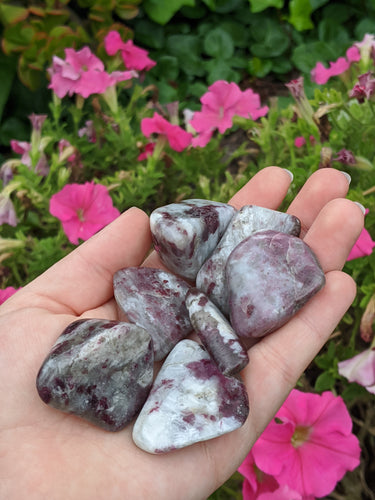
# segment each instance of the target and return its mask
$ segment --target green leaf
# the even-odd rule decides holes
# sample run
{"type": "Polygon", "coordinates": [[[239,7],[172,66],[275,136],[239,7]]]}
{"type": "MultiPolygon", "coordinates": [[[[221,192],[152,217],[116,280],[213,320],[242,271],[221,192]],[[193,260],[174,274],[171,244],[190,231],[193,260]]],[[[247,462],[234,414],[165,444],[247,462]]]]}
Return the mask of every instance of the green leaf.
{"type": "Polygon", "coordinates": [[[157,66],[155,67],[154,74],[159,75],[163,80],[172,81],[177,79],[179,72],[179,66],[177,58],[175,56],[167,55],[163,55],[158,58],[157,66]]]}
{"type": "Polygon", "coordinates": [[[238,83],[240,79],[240,73],[234,71],[228,61],[221,59],[214,59],[207,62],[206,65],[208,72],[207,80],[210,85],[218,80],[222,80],[233,81],[238,83]]]}
{"type": "Polygon", "coordinates": [[[24,48],[29,46],[33,38],[34,34],[34,29],[29,25],[25,25],[21,26],[17,25],[9,25],[5,30],[3,36],[3,48],[4,52],[8,54],[13,51],[20,51],[24,48]]]}
{"type": "Polygon", "coordinates": [[[6,26],[10,24],[17,23],[24,20],[28,17],[28,9],[12,5],[7,5],[2,3],[0,6],[0,20],[2,24],[6,26]]]}
{"type": "Polygon", "coordinates": [[[0,128],[0,144],[9,145],[11,139],[26,140],[29,136],[29,130],[26,124],[21,119],[14,117],[9,117],[3,122],[0,128]]]}
{"type": "MultiPolygon", "coordinates": [[[[327,61],[327,57],[330,59],[332,52],[328,45],[323,42],[317,41],[297,46],[293,51],[291,59],[294,65],[303,73],[309,73],[315,66],[318,61],[322,62],[327,61]]],[[[331,60],[335,60],[334,54],[331,60]]]]}
{"type": "Polygon", "coordinates": [[[260,12],[270,7],[274,7],[278,9],[281,9],[284,5],[284,0],[249,0],[250,6],[251,8],[251,12],[255,13],[260,12]]]}
{"type": "Polygon", "coordinates": [[[144,0],[142,5],[146,13],[151,19],[159,24],[166,24],[181,7],[186,5],[189,6],[195,6],[195,0],[144,0]]]}
{"type": "Polygon", "coordinates": [[[155,23],[148,19],[142,19],[135,24],[135,37],[136,41],[140,44],[148,47],[152,49],[160,49],[164,46],[165,40],[163,27],[155,23]]]}
{"type": "Polygon", "coordinates": [[[291,0],[289,4],[289,11],[290,13],[288,21],[299,31],[302,31],[315,28],[312,22],[310,17],[312,10],[310,0],[291,0]]]}
{"type": "Polygon", "coordinates": [[[16,73],[16,59],[1,53],[0,54],[1,80],[0,91],[0,120],[1,122],[4,107],[8,99],[14,77],[16,73]]]}
{"type": "Polygon", "coordinates": [[[223,14],[235,11],[236,9],[242,5],[243,1],[241,0],[203,0],[203,1],[212,11],[217,12],[223,14]]]}
{"type": "Polygon", "coordinates": [[[210,32],[206,35],[203,42],[204,50],[206,54],[212,57],[220,59],[229,59],[233,56],[234,50],[234,46],[232,40],[230,36],[227,32],[220,28],[216,28],[210,32]]]}
{"type": "Polygon", "coordinates": [[[286,74],[290,71],[292,70],[292,64],[289,58],[284,57],[280,57],[273,60],[272,61],[272,71],[279,74],[286,74]]]}
{"type": "Polygon", "coordinates": [[[252,25],[252,34],[256,41],[256,43],[251,44],[251,51],[255,57],[263,59],[273,57],[277,57],[284,53],[288,49],[290,42],[289,38],[280,24],[276,21],[267,17],[263,17],[263,22],[252,25]]]}
{"type": "Polygon", "coordinates": [[[344,53],[345,46],[349,45],[350,41],[349,35],[347,31],[340,23],[334,22],[330,19],[323,19],[318,26],[318,36],[320,40],[329,44],[336,48],[338,52],[337,56],[335,59],[344,53]]]}
{"type": "Polygon", "coordinates": [[[356,26],[354,32],[355,30],[355,35],[357,40],[359,41],[363,39],[364,35],[367,33],[375,33],[375,20],[373,19],[365,18],[360,21],[356,26]]]}
{"type": "Polygon", "coordinates": [[[259,78],[263,78],[264,77],[271,71],[272,67],[272,62],[269,60],[262,59],[255,57],[254,57],[248,61],[248,70],[249,74],[255,76],[259,78]]]}
{"type": "Polygon", "coordinates": [[[199,37],[192,35],[171,35],[167,40],[167,49],[169,53],[177,58],[182,71],[189,75],[203,76],[206,72],[201,57],[201,41],[199,37]]]}
{"type": "Polygon", "coordinates": [[[241,24],[239,23],[228,20],[220,23],[218,27],[227,32],[231,38],[235,47],[243,48],[247,48],[249,44],[249,32],[245,24],[241,24]]]}
{"type": "Polygon", "coordinates": [[[318,376],[315,383],[315,390],[319,392],[332,389],[334,386],[335,382],[335,378],[331,373],[327,372],[324,372],[318,376]]]}

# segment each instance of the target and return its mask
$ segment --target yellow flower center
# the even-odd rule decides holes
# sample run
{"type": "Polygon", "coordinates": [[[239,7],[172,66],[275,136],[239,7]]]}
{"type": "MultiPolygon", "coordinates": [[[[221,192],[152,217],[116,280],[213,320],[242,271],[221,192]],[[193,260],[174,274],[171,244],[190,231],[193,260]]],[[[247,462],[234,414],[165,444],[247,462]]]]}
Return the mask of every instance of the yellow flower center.
{"type": "Polygon", "coordinates": [[[308,426],[296,426],[294,433],[291,439],[292,444],[294,448],[298,448],[302,445],[309,439],[311,428],[308,426]]]}
{"type": "Polygon", "coordinates": [[[80,221],[83,222],[85,221],[84,212],[85,211],[81,208],[80,207],[77,211],[77,216],[80,221]]]}

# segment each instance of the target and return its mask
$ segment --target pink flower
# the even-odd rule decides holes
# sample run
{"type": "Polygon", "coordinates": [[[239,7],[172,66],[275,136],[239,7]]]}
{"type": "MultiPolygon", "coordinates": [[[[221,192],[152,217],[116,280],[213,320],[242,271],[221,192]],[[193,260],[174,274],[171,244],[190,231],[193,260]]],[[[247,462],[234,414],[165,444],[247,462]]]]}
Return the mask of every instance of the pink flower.
{"type": "Polygon", "coordinates": [[[116,218],[120,214],[117,208],[113,207],[112,200],[105,186],[91,182],[87,182],[84,184],[68,184],[60,191],[52,196],[50,200],[50,213],[61,221],[64,231],[70,242],[77,245],[79,239],[86,240],[116,218]]]}
{"type": "Polygon", "coordinates": [[[147,143],[145,147],[143,152],[137,157],[138,161],[141,161],[146,159],[153,154],[154,148],[155,150],[155,144],[157,143],[151,142],[149,143],[147,143]]]}
{"type": "Polygon", "coordinates": [[[356,45],[352,45],[346,52],[346,57],[349,62],[356,62],[360,61],[361,57],[361,54],[359,50],[356,45]]]}
{"type": "Polygon", "coordinates": [[[107,88],[113,86],[118,82],[133,78],[137,74],[132,71],[108,73],[104,70],[104,65],[101,60],[94,55],[88,47],[84,47],[79,52],[69,48],[65,49],[65,60],[54,55],[52,67],[48,71],[51,77],[51,82],[49,86],[60,99],[67,95],[71,96],[75,93],[80,95],[85,98],[93,94],[103,94],[107,88]]]}
{"type": "Polygon", "coordinates": [[[12,149],[16,154],[20,154],[21,156],[21,162],[28,167],[31,168],[31,156],[30,158],[31,144],[28,142],[24,141],[20,141],[12,139],[10,142],[10,145],[12,149]]]}
{"type": "Polygon", "coordinates": [[[273,476],[263,473],[255,464],[252,452],[250,452],[237,470],[244,476],[243,489],[242,487],[243,500],[255,500],[259,498],[258,495],[267,492],[273,492],[278,488],[279,484],[273,476]]]}
{"type": "Polygon", "coordinates": [[[304,137],[302,136],[298,136],[300,137],[296,137],[294,143],[295,147],[299,148],[303,147],[306,143],[306,141],[304,137]]]}
{"type": "Polygon", "coordinates": [[[123,42],[120,35],[117,31],[110,31],[105,38],[104,42],[106,51],[108,55],[114,55],[119,51],[121,51],[121,55],[125,66],[128,70],[147,71],[157,64],[156,62],[150,59],[147,51],[134,45],[132,40],[128,40],[127,42],[123,42]]]}
{"type": "Polygon", "coordinates": [[[349,98],[356,98],[359,103],[363,103],[365,99],[370,99],[373,94],[374,94],[375,90],[375,80],[372,76],[372,72],[367,72],[367,73],[360,75],[358,78],[359,83],[355,84],[353,88],[349,93],[349,98]]]}
{"type": "Polygon", "coordinates": [[[318,84],[325,84],[331,77],[340,75],[341,74],[348,70],[350,66],[350,62],[344,57],[340,57],[336,62],[330,62],[329,68],[325,68],[321,62],[318,62],[311,72],[311,76],[313,81],[314,81],[318,84]]]}
{"type": "Polygon", "coordinates": [[[208,88],[209,91],[201,97],[202,108],[200,112],[196,112],[190,124],[198,133],[209,132],[218,129],[221,134],[233,126],[233,118],[235,115],[255,120],[267,114],[268,110],[268,106],[260,107],[260,96],[249,89],[242,92],[236,83],[233,82],[229,83],[223,80],[217,81],[208,88]]]}
{"type": "Polygon", "coordinates": [[[14,227],[17,226],[18,221],[16,215],[15,209],[13,203],[10,198],[6,195],[0,192],[0,225],[5,224],[10,225],[14,227]]]}
{"type": "Polygon", "coordinates": [[[9,286],[4,289],[0,289],[0,304],[4,303],[7,299],[16,293],[19,289],[20,288],[16,289],[13,287],[9,286]]]}
{"type": "Polygon", "coordinates": [[[355,382],[365,387],[370,393],[375,394],[375,345],[351,358],[338,363],[338,370],[339,374],[347,378],[349,382],[355,382]]]}
{"type": "MultiPolygon", "coordinates": [[[[32,162],[30,154],[32,147],[31,143],[23,141],[11,140],[10,145],[13,151],[18,154],[21,154],[21,163],[31,169],[32,165],[32,162]]],[[[41,146],[41,142],[39,145],[40,146],[39,151],[40,155],[35,167],[34,171],[40,175],[43,176],[47,175],[49,171],[49,167],[47,158],[44,153],[40,150],[41,146]]]]}
{"type": "Polygon", "coordinates": [[[363,228],[356,242],[351,250],[347,259],[349,261],[358,258],[366,256],[371,255],[372,251],[375,246],[375,241],[372,240],[371,236],[367,230],[363,228]]]}
{"type": "MultiPolygon", "coordinates": [[[[371,254],[375,246],[375,242],[372,240],[371,236],[367,230],[363,228],[356,242],[351,250],[347,259],[347,261],[362,257],[367,256],[371,254]]],[[[367,208],[365,212],[366,216],[369,211],[367,208]]]]}
{"type": "Polygon", "coordinates": [[[320,395],[293,390],[282,407],[254,445],[252,451],[257,467],[266,473],[274,476],[280,485],[286,484],[293,490],[304,496],[322,497],[328,494],[334,489],[336,484],[344,475],[347,470],[352,470],[359,465],[360,449],[358,440],[352,433],[352,421],[345,405],[341,397],[337,397],[328,391],[320,395]]]}
{"type": "Polygon", "coordinates": [[[150,137],[153,134],[157,134],[166,137],[169,143],[170,147],[176,151],[180,152],[190,145],[193,135],[187,132],[177,125],[173,125],[156,112],[155,112],[152,118],[144,118],[141,122],[141,128],[142,132],[146,137],[150,137]]]}
{"type": "Polygon", "coordinates": [[[303,497],[297,492],[290,489],[288,485],[284,485],[277,488],[277,490],[260,494],[257,498],[257,500],[305,500],[309,499],[314,500],[314,498],[310,496],[308,497],[303,497]]]}

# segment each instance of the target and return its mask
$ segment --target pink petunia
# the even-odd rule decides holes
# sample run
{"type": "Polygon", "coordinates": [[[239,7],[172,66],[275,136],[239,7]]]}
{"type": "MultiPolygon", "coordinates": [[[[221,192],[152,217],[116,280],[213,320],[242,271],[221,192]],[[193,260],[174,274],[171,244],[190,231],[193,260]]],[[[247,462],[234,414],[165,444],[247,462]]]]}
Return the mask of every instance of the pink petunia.
{"type": "Polygon", "coordinates": [[[156,112],[155,112],[152,118],[144,118],[141,122],[141,131],[146,137],[150,137],[153,134],[163,136],[168,140],[170,147],[176,151],[181,152],[191,144],[192,134],[187,132],[177,125],[172,124],[156,112]]]}
{"type": "Polygon", "coordinates": [[[352,470],[359,465],[360,449],[358,440],[352,433],[352,422],[348,411],[341,397],[334,396],[331,392],[327,391],[320,395],[293,390],[277,414],[254,445],[252,451],[257,467],[264,472],[273,476],[281,486],[285,484],[303,496],[322,497],[330,493],[348,470],[352,470]]]}
{"type": "Polygon", "coordinates": [[[366,72],[368,73],[363,74],[358,77],[358,83],[354,85],[353,89],[348,94],[350,98],[356,98],[359,103],[363,103],[366,99],[370,99],[374,95],[375,91],[375,80],[373,77],[371,72],[366,72]]]}
{"type": "Polygon", "coordinates": [[[65,233],[71,243],[78,245],[78,239],[87,240],[98,231],[118,217],[120,213],[117,208],[113,207],[112,200],[105,186],[91,182],[87,182],[84,184],[68,184],[60,191],[52,196],[50,200],[50,213],[61,221],[65,233]]]}
{"type": "MultiPolygon", "coordinates": [[[[371,255],[372,251],[375,246],[375,241],[372,240],[371,236],[367,230],[363,228],[356,242],[352,248],[347,259],[347,261],[366,256],[371,255]]],[[[366,216],[369,211],[367,208],[365,212],[366,216]]]]}
{"type": "Polygon", "coordinates": [[[105,49],[108,55],[113,56],[120,50],[125,67],[130,70],[143,71],[147,71],[157,64],[156,62],[150,59],[147,51],[135,45],[132,40],[122,41],[120,34],[116,31],[110,31],[106,36],[104,41],[105,49]]]}
{"type": "Polygon", "coordinates": [[[349,382],[355,382],[365,387],[370,393],[375,394],[375,345],[351,358],[338,363],[338,370],[339,374],[347,378],[349,382]]]}
{"type": "Polygon", "coordinates": [[[139,154],[139,155],[137,159],[139,161],[147,160],[146,159],[153,154],[155,147],[156,143],[152,142],[148,143],[147,143],[145,147],[143,152],[139,154]]]}
{"type": "Polygon", "coordinates": [[[363,228],[356,242],[351,250],[347,259],[349,261],[358,258],[366,256],[371,255],[372,251],[375,246],[375,241],[372,240],[371,236],[367,230],[363,228]]]}
{"type": "Polygon", "coordinates": [[[105,71],[103,62],[93,54],[87,46],[78,51],[70,48],[65,49],[65,60],[54,55],[52,66],[48,71],[51,77],[51,82],[49,86],[60,99],[67,95],[71,96],[76,93],[86,98],[93,94],[102,94],[110,87],[121,81],[127,80],[132,78],[137,75],[133,71],[117,72],[110,74],[105,71]]]}
{"type": "Polygon", "coordinates": [[[320,85],[327,83],[330,78],[341,74],[348,70],[350,66],[350,62],[344,57],[340,57],[334,62],[330,62],[329,68],[324,67],[322,63],[318,62],[311,72],[311,76],[313,81],[320,85]]]}
{"type": "Polygon", "coordinates": [[[304,137],[302,136],[300,136],[295,138],[294,143],[295,147],[299,148],[303,147],[306,143],[306,141],[304,137]]]}
{"type": "Polygon", "coordinates": [[[261,493],[273,492],[278,489],[279,485],[273,476],[264,473],[255,465],[254,458],[251,451],[237,470],[244,476],[243,489],[242,487],[243,500],[256,500],[261,493]]]}
{"type": "Polygon", "coordinates": [[[360,61],[361,57],[361,55],[360,51],[355,44],[346,51],[346,57],[349,62],[356,62],[360,61]]]}
{"type": "Polygon", "coordinates": [[[17,289],[13,287],[9,286],[4,289],[0,289],[0,304],[4,303],[7,299],[16,293],[19,289],[19,288],[17,289]]]}
{"type": "Polygon", "coordinates": [[[308,497],[303,497],[297,492],[290,489],[288,485],[279,486],[276,491],[263,493],[257,496],[257,500],[305,500],[309,499],[314,500],[314,498],[310,496],[308,497]]]}
{"type": "Polygon", "coordinates": [[[267,114],[268,110],[267,106],[261,107],[259,95],[255,93],[250,89],[242,91],[235,82],[229,83],[223,80],[218,80],[208,88],[208,92],[201,97],[202,106],[201,111],[195,112],[190,124],[198,133],[206,133],[218,129],[221,134],[233,126],[233,116],[238,116],[248,118],[255,120],[267,114]]]}

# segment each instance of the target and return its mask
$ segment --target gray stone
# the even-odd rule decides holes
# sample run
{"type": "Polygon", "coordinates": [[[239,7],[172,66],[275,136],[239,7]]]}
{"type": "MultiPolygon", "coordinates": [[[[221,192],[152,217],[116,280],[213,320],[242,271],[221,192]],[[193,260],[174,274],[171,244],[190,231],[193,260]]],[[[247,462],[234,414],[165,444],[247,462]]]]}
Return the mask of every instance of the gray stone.
{"type": "Polygon", "coordinates": [[[222,374],[203,347],[191,340],[183,340],[174,348],[166,359],[155,381],[148,398],[141,411],[135,423],[133,430],[133,439],[136,445],[145,451],[156,454],[166,452],[188,446],[197,442],[214,438],[234,430],[242,426],[248,415],[249,410],[246,389],[241,381],[233,377],[227,377],[222,374]]]}
{"type": "Polygon", "coordinates": [[[254,338],[262,337],[285,324],[298,310],[325,285],[325,276],[316,257],[308,246],[300,238],[275,231],[258,232],[241,242],[230,255],[226,267],[226,272],[229,295],[231,324],[239,336],[254,338]]]}
{"type": "Polygon", "coordinates": [[[196,278],[196,286],[205,293],[219,308],[227,317],[229,313],[229,307],[227,289],[225,279],[225,265],[230,254],[239,243],[249,236],[260,230],[274,230],[298,236],[300,232],[300,222],[298,218],[289,214],[265,208],[252,205],[246,205],[239,210],[234,216],[228,226],[223,236],[212,255],[208,258],[199,271],[196,278]]]}
{"type": "Polygon", "coordinates": [[[123,428],[134,418],[141,408],[149,392],[153,377],[153,354],[151,338],[145,330],[133,324],[99,319],[84,319],[76,321],[67,327],[58,339],[41,367],[37,377],[37,389],[40,397],[47,404],[62,411],[75,414],[106,430],[117,431],[123,428]]]}
{"type": "Polygon", "coordinates": [[[116,272],[113,279],[115,299],[122,314],[121,319],[126,319],[146,329],[153,339],[155,361],[159,361],[164,358],[177,343],[191,332],[192,328],[185,302],[185,296],[190,287],[183,279],[163,270],[144,267],[129,267],[116,272]]]}
{"type": "Polygon", "coordinates": [[[219,310],[207,297],[204,293],[193,287],[188,293],[186,299],[186,305],[189,312],[191,322],[196,333],[207,350],[222,372],[226,375],[233,375],[241,371],[249,362],[247,351],[231,326],[227,320],[219,310]]]}
{"type": "Polygon", "coordinates": [[[164,264],[173,272],[189,280],[195,280],[197,272],[205,261],[212,253],[231,219],[236,212],[235,208],[225,203],[197,199],[193,199],[167,205],[153,211],[150,217],[150,226],[155,248],[164,264]]]}

